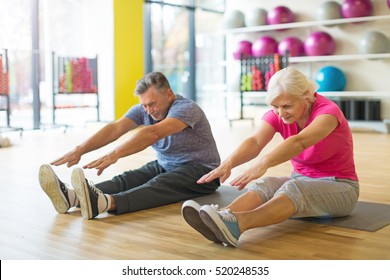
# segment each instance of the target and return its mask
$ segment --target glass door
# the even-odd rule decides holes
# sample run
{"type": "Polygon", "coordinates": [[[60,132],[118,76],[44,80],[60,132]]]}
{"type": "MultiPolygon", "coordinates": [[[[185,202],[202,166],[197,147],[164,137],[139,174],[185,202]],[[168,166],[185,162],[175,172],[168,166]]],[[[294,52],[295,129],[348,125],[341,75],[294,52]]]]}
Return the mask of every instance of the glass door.
{"type": "Polygon", "coordinates": [[[155,71],[160,71],[166,74],[175,93],[182,95],[195,101],[207,112],[207,107],[212,113],[215,99],[209,97],[217,97],[216,90],[221,91],[225,82],[225,68],[220,66],[224,56],[224,41],[223,36],[209,36],[209,34],[218,31],[222,18],[225,5],[225,1],[177,0],[157,1],[145,1],[146,18],[145,22],[146,72],[155,71]]]}
{"type": "Polygon", "coordinates": [[[189,70],[189,62],[190,58],[189,47],[189,20],[190,14],[188,10],[182,7],[170,5],[164,5],[153,3],[150,6],[151,35],[150,33],[151,47],[150,53],[151,61],[151,71],[162,71],[169,80],[172,88],[175,93],[188,97],[189,93],[185,89],[190,75],[189,70]]]}

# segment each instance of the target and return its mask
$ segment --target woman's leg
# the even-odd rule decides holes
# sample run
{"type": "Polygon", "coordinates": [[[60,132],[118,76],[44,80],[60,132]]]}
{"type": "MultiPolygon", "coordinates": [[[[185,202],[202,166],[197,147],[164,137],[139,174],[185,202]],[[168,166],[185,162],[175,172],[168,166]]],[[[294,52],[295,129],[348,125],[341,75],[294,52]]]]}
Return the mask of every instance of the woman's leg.
{"type": "Polygon", "coordinates": [[[231,211],[236,217],[238,221],[238,226],[241,233],[249,229],[271,225],[279,223],[284,221],[291,217],[296,211],[295,207],[291,199],[284,195],[276,195],[270,200],[256,208],[250,211],[238,212],[231,211]]]}
{"type": "MultiPolygon", "coordinates": [[[[237,246],[238,239],[243,232],[249,229],[266,226],[282,222],[291,217],[335,217],[348,215],[354,208],[358,198],[359,192],[359,186],[358,182],[350,180],[341,180],[333,178],[328,178],[314,179],[302,176],[298,176],[288,181],[274,193],[273,197],[256,208],[248,211],[241,211],[233,212],[229,210],[217,212],[211,207],[207,205],[200,209],[201,218],[220,240],[232,246],[237,246]]],[[[263,188],[259,188],[259,194],[264,195],[263,188]]],[[[244,197],[241,197],[240,204],[244,205],[244,197]]]]}
{"type": "Polygon", "coordinates": [[[295,218],[306,217],[340,217],[349,215],[356,205],[359,195],[359,182],[345,179],[326,178],[314,179],[302,176],[296,179],[289,181],[276,192],[275,195],[285,194],[295,204],[296,212],[293,217],[295,218]]]}
{"type": "Polygon", "coordinates": [[[291,200],[287,196],[281,195],[277,195],[257,208],[249,211],[239,212],[233,212],[228,209],[218,212],[212,207],[208,205],[203,206],[200,210],[200,216],[203,221],[220,241],[231,246],[237,246],[241,233],[249,229],[265,226],[282,222],[292,216],[295,212],[295,207],[291,200]]]}
{"type": "Polygon", "coordinates": [[[224,207],[224,209],[229,208],[232,212],[247,211],[255,209],[272,198],[277,190],[287,181],[291,179],[290,177],[264,177],[254,182],[248,186],[248,191],[237,198],[231,202],[228,206],[224,207]]]}
{"type": "Polygon", "coordinates": [[[288,181],[276,192],[274,197],[255,209],[248,211],[232,212],[237,218],[241,232],[253,228],[271,225],[281,222],[291,217],[335,217],[348,215],[353,210],[358,198],[358,190],[357,183],[349,180],[337,180],[330,177],[325,179],[301,179],[297,180],[293,179],[288,181]]]}

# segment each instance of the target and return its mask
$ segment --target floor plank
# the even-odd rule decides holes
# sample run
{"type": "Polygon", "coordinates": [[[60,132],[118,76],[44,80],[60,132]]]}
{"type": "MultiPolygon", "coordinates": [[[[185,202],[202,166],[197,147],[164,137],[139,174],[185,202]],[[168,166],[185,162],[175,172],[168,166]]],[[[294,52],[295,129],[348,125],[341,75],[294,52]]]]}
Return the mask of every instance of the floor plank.
{"type": "MultiPolygon", "coordinates": [[[[18,134],[10,134],[14,146],[0,149],[0,256],[1,260],[40,259],[90,259],[95,260],[102,259],[129,260],[134,259],[157,260],[166,259],[170,260],[239,259],[309,260],[326,259],[367,259],[371,260],[390,259],[390,225],[375,232],[368,232],[290,220],[277,225],[250,230],[243,235],[238,248],[230,248],[210,243],[186,224],[180,213],[180,203],[119,216],[104,214],[93,220],[87,221],[81,219],[79,209],[63,215],[56,214],[50,202],[41,189],[38,182],[38,170],[40,165],[51,161],[73,147],[99,128],[101,124],[90,124],[84,128],[70,128],[65,134],[60,130],[26,131],[20,139],[18,134]]],[[[361,184],[360,200],[365,201],[390,204],[390,171],[388,161],[390,157],[390,135],[365,132],[354,132],[354,138],[356,165],[361,184]]],[[[225,158],[242,139],[254,132],[251,122],[235,122],[231,128],[227,122],[216,122],[212,125],[222,158],[225,158]]],[[[90,170],[86,170],[86,177],[96,182],[107,179],[118,173],[138,166],[154,158],[154,152],[148,149],[137,155],[122,159],[103,173],[100,177],[90,170]]],[[[268,175],[283,175],[291,173],[291,166],[288,162],[268,171],[268,175]]],[[[63,181],[70,183],[70,169],[56,166],[55,170],[63,181]]],[[[81,163],[85,163],[111,148],[111,146],[86,156],[81,163]]],[[[233,176],[245,167],[244,165],[233,172],[233,176]]],[[[281,140],[276,137],[275,144],[281,140]]]]}

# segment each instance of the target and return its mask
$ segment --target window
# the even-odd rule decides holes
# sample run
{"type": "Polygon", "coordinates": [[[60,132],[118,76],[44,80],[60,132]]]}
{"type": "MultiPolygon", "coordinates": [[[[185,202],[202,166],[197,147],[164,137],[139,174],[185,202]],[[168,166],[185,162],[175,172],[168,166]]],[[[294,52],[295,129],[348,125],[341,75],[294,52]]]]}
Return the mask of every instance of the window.
{"type": "Polygon", "coordinates": [[[175,93],[185,96],[198,102],[208,114],[225,111],[214,109],[217,104],[221,106],[225,103],[215,99],[221,97],[220,93],[224,92],[225,76],[225,69],[222,62],[224,58],[224,37],[211,35],[219,30],[225,7],[225,1],[187,0],[161,0],[159,1],[145,1],[146,18],[150,20],[150,26],[146,21],[145,43],[150,48],[146,50],[147,72],[154,71],[160,71],[166,74],[175,93]]]}

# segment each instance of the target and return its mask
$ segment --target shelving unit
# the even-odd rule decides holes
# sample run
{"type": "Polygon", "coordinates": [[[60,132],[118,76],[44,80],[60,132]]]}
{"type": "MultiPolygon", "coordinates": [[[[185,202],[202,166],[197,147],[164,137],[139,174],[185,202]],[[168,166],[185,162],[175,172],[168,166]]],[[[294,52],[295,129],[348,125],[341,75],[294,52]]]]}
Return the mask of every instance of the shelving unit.
{"type": "Polygon", "coordinates": [[[56,110],[71,109],[96,108],[96,120],[100,122],[98,83],[98,60],[97,56],[93,58],[81,57],[66,57],[56,56],[54,52],[52,53],[53,89],[52,101],[53,105],[52,120],[52,125],[58,125],[56,119],[56,110]],[[95,95],[96,99],[96,103],[94,105],[79,103],[79,104],[59,102],[57,100],[60,96],[75,97],[79,97],[84,95],[95,95]]]}
{"type": "Polygon", "coordinates": [[[260,92],[265,92],[267,88],[268,82],[274,73],[279,70],[288,66],[288,56],[283,56],[276,54],[272,55],[259,57],[241,57],[240,62],[240,117],[237,119],[230,119],[230,125],[234,121],[244,119],[244,94],[247,92],[253,93],[260,92]]]}
{"type": "Polygon", "coordinates": [[[301,63],[320,62],[341,61],[355,60],[366,59],[383,59],[390,58],[390,53],[383,53],[379,54],[360,54],[342,55],[320,56],[314,56],[290,57],[289,62],[292,63],[301,63]]]}
{"type": "MultiPolygon", "coordinates": [[[[390,21],[390,15],[381,15],[379,16],[373,16],[354,18],[347,18],[327,20],[310,21],[271,25],[267,25],[252,27],[237,28],[223,31],[222,34],[226,36],[259,32],[283,30],[289,29],[318,27],[323,26],[338,25],[350,23],[359,23],[377,21],[390,21]]],[[[380,54],[347,54],[339,55],[317,56],[311,56],[289,57],[289,65],[298,64],[324,63],[331,62],[354,61],[363,60],[369,60],[390,59],[390,53],[382,53],[380,54]]],[[[319,92],[319,93],[332,99],[340,100],[349,99],[367,98],[370,99],[381,99],[390,98],[390,85],[389,90],[377,91],[366,91],[368,90],[361,91],[351,90],[353,91],[331,92],[319,92]]],[[[350,121],[350,126],[372,129],[378,131],[388,133],[390,133],[389,120],[380,121],[350,121]]],[[[259,92],[255,97],[265,97],[265,92],[259,92]]],[[[228,62],[227,60],[226,65],[227,68],[233,64],[228,62]]],[[[241,98],[248,95],[241,93],[241,98]]],[[[255,96],[253,91],[250,96],[255,96]]],[[[241,117],[243,116],[242,109],[241,110],[241,117]]],[[[243,104],[242,99],[240,104],[243,104]]]]}
{"type": "Polygon", "coordinates": [[[4,107],[0,107],[0,111],[2,111],[6,112],[6,126],[4,127],[0,127],[0,132],[5,131],[19,131],[21,135],[24,129],[17,127],[12,127],[11,124],[11,110],[9,84],[9,70],[8,53],[7,49],[2,49],[4,50],[0,50],[0,100],[5,99],[5,105],[4,107]]]}
{"type": "Polygon", "coordinates": [[[252,27],[234,28],[236,29],[225,30],[221,33],[226,34],[234,34],[255,32],[272,31],[280,30],[284,29],[303,28],[313,27],[318,26],[322,26],[343,24],[350,23],[359,23],[364,22],[375,21],[390,20],[390,15],[383,15],[379,16],[372,16],[364,17],[348,18],[325,20],[321,20],[301,22],[286,23],[282,24],[266,25],[252,27]]]}

